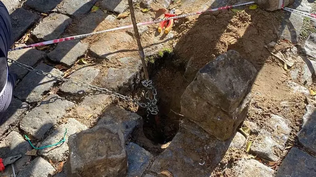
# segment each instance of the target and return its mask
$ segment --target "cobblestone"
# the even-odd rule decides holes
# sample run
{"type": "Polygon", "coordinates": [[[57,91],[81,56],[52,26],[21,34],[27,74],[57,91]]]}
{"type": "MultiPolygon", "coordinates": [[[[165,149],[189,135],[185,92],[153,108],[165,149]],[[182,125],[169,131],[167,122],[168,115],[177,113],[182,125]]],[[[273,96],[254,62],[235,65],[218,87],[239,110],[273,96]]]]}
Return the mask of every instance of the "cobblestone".
{"type": "Polygon", "coordinates": [[[64,1],[57,6],[57,10],[62,13],[74,16],[79,16],[84,14],[88,12],[92,7],[96,1],[97,0],[79,0],[81,1],[75,0],[62,0],[64,1]]]}
{"type": "Polygon", "coordinates": [[[128,2],[127,0],[102,0],[100,4],[101,8],[114,12],[118,13],[122,13],[123,12],[129,7],[128,2]]]}
{"type": "Polygon", "coordinates": [[[17,123],[21,120],[23,116],[22,115],[28,108],[28,107],[27,103],[24,103],[19,100],[13,97],[11,103],[4,116],[3,120],[5,120],[5,122],[4,123],[0,125],[0,136],[4,134],[8,129],[9,131],[10,126],[17,123]]]}
{"type": "Polygon", "coordinates": [[[54,167],[48,162],[42,158],[40,157],[38,157],[30,163],[27,167],[16,176],[19,177],[46,177],[50,175],[53,175],[55,171],[54,167]]]}
{"type": "MultiPolygon", "coordinates": [[[[15,60],[19,62],[30,66],[34,66],[39,60],[46,56],[45,52],[34,49],[21,49],[23,50],[18,50],[9,52],[8,57],[9,58],[15,60]]],[[[15,64],[10,64],[10,71],[16,74],[19,79],[22,79],[28,72],[28,70],[24,69],[23,69],[19,66],[15,64]]]]}
{"type": "Polygon", "coordinates": [[[234,175],[234,176],[243,177],[274,177],[274,170],[264,165],[256,160],[252,159],[248,160],[242,160],[238,161],[236,166],[233,167],[234,175]]]}
{"type": "Polygon", "coordinates": [[[30,26],[34,24],[37,19],[39,19],[39,16],[36,14],[26,10],[22,8],[19,8],[11,14],[12,34],[13,39],[14,41],[18,40],[21,36],[23,36],[25,32],[29,29],[30,26]],[[28,18],[25,18],[26,17],[28,18]]]}
{"type": "Polygon", "coordinates": [[[46,13],[50,11],[56,7],[61,1],[62,3],[62,0],[47,0],[49,1],[45,0],[28,0],[24,3],[28,6],[33,9],[37,10],[37,11],[46,13]]]}
{"type": "MultiPolygon", "coordinates": [[[[42,94],[50,89],[56,81],[56,80],[52,78],[48,78],[47,76],[38,75],[35,71],[32,71],[27,74],[23,80],[19,83],[15,89],[15,93],[14,94],[15,96],[22,100],[26,100],[28,102],[37,102],[41,100],[42,98],[42,94]]],[[[41,63],[35,68],[52,74],[55,76],[60,76],[63,74],[58,70],[53,68],[43,63],[41,63]]]]}
{"type": "Polygon", "coordinates": [[[20,123],[20,128],[24,131],[30,135],[31,135],[37,139],[42,139],[47,131],[57,123],[58,119],[62,118],[66,113],[68,109],[75,105],[73,103],[66,100],[62,100],[59,96],[55,95],[51,95],[42,101],[39,106],[36,107],[32,110],[24,117],[20,123]]]}
{"type": "Polygon", "coordinates": [[[48,56],[52,61],[59,62],[65,64],[69,66],[72,66],[81,55],[82,57],[88,48],[88,44],[82,43],[78,41],[68,41],[58,44],[57,46],[53,51],[48,54],[48,56]]]}
{"type": "Polygon", "coordinates": [[[315,153],[316,153],[316,128],[315,130],[316,124],[316,115],[314,111],[310,116],[310,117],[306,122],[302,128],[298,135],[298,138],[301,144],[307,148],[311,151],[315,153]]]}
{"type": "Polygon", "coordinates": [[[293,177],[315,177],[316,175],[316,158],[311,156],[305,152],[302,151],[296,148],[292,148],[280,166],[276,175],[276,177],[288,177],[286,176],[293,177]]]}
{"type": "Polygon", "coordinates": [[[71,22],[71,20],[68,16],[61,14],[56,13],[52,13],[47,17],[45,17],[33,31],[32,34],[36,36],[39,39],[50,40],[54,39],[59,38],[66,28],[71,22]]]}
{"type": "Polygon", "coordinates": [[[100,71],[97,69],[90,66],[91,67],[87,66],[89,67],[84,67],[76,71],[72,74],[70,76],[70,81],[65,82],[60,88],[61,91],[73,94],[76,94],[83,91],[85,92],[89,92],[90,90],[87,85],[78,86],[77,84],[70,82],[73,81],[82,82],[84,83],[91,84],[98,75],[100,71]]]}
{"type": "Polygon", "coordinates": [[[84,125],[74,119],[70,119],[69,118],[67,124],[63,124],[58,127],[53,133],[40,144],[40,146],[44,146],[48,145],[53,144],[60,141],[64,136],[64,134],[67,128],[66,140],[63,144],[57,147],[49,148],[40,151],[39,153],[47,158],[52,161],[55,162],[65,161],[67,158],[68,153],[69,149],[68,144],[68,140],[69,136],[79,132],[87,129],[87,126],[84,125]]]}
{"type": "Polygon", "coordinates": [[[124,135],[125,140],[127,141],[129,138],[135,127],[139,125],[141,118],[138,114],[131,112],[125,110],[116,106],[110,106],[105,110],[103,115],[101,117],[99,123],[98,121],[98,125],[109,125],[107,126],[115,125],[119,125],[124,135]]]}
{"type": "Polygon", "coordinates": [[[129,177],[142,176],[142,175],[148,166],[153,157],[154,156],[147,151],[136,144],[132,143],[129,143],[126,148],[128,160],[128,171],[127,176],[129,177]]]}

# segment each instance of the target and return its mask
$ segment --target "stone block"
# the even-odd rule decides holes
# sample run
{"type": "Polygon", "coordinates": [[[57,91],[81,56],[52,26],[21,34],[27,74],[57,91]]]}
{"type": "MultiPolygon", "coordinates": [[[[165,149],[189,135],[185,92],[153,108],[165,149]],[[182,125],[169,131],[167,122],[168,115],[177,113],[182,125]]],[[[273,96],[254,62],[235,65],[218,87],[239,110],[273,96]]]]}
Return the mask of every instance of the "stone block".
{"type": "Polygon", "coordinates": [[[82,43],[78,41],[72,40],[74,41],[69,41],[61,43],[59,43],[55,49],[51,52],[48,55],[48,56],[51,60],[55,62],[59,62],[68,65],[66,66],[71,66],[75,63],[78,58],[84,55],[88,48],[88,44],[82,43]]]}
{"type": "Polygon", "coordinates": [[[273,161],[278,161],[282,154],[285,148],[285,144],[287,141],[290,135],[291,130],[289,121],[277,115],[271,115],[271,118],[266,121],[266,125],[264,129],[262,130],[261,131],[251,147],[251,151],[259,156],[259,157],[267,159],[273,161]]]}
{"type": "Polygon", "coordinates": [[[127,0],[104,0],[100,1],[100,7],[107,10],[112,12],[121,13],[123,12],[129,7],[128,2],[127,0]]]}
{"type": "Polygon", "coordinates": [[[82,102],[73,109],[75,115],[76,115],[81,119],[79,120],[83,120],[85,124],[89,126],[94,125],[99,118],[99,117],[104,111],[112,102],[112,97],[109,95],[101,94],[98,94],[94,95],[90,95],[85,97],[82,102]]]}
{"type": "MultiPolygon", "coordinates": [[[[26,100],[28,102],[37,102],[41,100],[42,99],[42,95],[44,92],[49,90],[57,80],[54,78],[49,78],[49,77],[37,74],[36,71],[33,71],[28,73],[22,81],[16,86],[14,95],[20,99],[22,100],[26,100]]],[[[51,74],[57,77],[60,77],[63,73],[56,69],[43,63],[40,63],[35,69],[43,71],[51,74]]]]}
{"type": "Polygon", "coordinates": [[[310,117],[306,122],[302,128],[298,135],[298,139],[301,144],[308,149],[313,152],[316,153],[316,128],[315,130],[316,124],[316,114],[314,111],[310,116],[310,117]]]}
{"type": "Polygon", "coordinates": [[[294,147],[290,151],[280,166],[276,174],[276,177],[288,177],[286,176],[293,177],[312,177],[316,176],[316,158],[294,147]]]}
{"type": "Polygon", "coordinates": [[[17,177],[46,177],[54,174],[55,170],[53,166],[48,162],[42,158],[41,157],[37,157],[37,158],[30,163],[30,164],[25,167],[25,169],[18,174],[17,177]]]}
{"type": "Polygon", "coordinates": [[[222,140],[229,139],[235,133],[236,129],[246,116],[250,95],[246,100],[245,98],[250,90],[256,74],[256,70],[252,64],[241,58],[238,52],[234,51],[228,51],[228,52],[218,57],[216,60],[209,63],[202,68],[197,74],[195,79],[185,90],[181,98],[181,113],[203,128],[204,130],[222,140]]]}
{"type": "Polygon", "coordinates": [[[79,92],[88,92],[92,90],[86,85],[79,85],[75,83],[74,83],[71,81],[77,82],[89,84],[91,84],[98,75],[100,71],[100,70],[90,66],[88,67],[84,67],[79,69],[70,75],[70,81],[66,81],[60,88],[61,91],[73,94],[77,94],[79,92]]]}
{"type": "Polygon", "coordinates": [[[138,126],[141,120],[141,118],[138,114],[131,112],[127,111],[114,105],[109,107],[104,111],[104,113],[101,117],[98,123],[98,125],[108,125],[106,126],[118,125],[121,129],[124,135],[125,140],[129,140],[128,139],[136,126],[138,126]]]}
{"type": "Polygon", "coordinates": [[[70,30],[72,34],[83,34],[93,32],[104,19],[106,18],[107,14],[101,10],[97,10],[96,12],[91,12],[79,18],[75,19],[71,26],[70,30]]]}
{"type": "Polygon", "coordinates": [[[274,177],[274,170],[268,167],[254,159],[248,159],[250,160],[243,159],[241,160],[239,160],[232,170],[233,171],[233,175],[237,177],[274,177]]]}
{"type": "Polygon", "coordinates": [[[11,125],[18,123],[22,118],[23,116],[22,114],[26,111],[28,110],[28,104],[26,103],[21,102],[21,101],[15,98],[12,98],[10,105],[7,110],[4,114],[0,124],[0,136],[4,134],[6,131],[10,129],[11,125]]]}
{"type": "Polygon", "coordinates": [[[115,33],[105,33],[102,38],[101,38],[90,46],[90,50],[96,57],[101,58],[106,58],[111,60],[119,58],[120,51],[124,51],[127,50],[132,49],[133,46],[135,46],[135,42],[133,38],[128,34],[125,32],[117,32],[115,33]],[[128,46],[131,48],[122,48],[122,43],[124,43],[124,46],[128,46]],[[108,44],[106,45],[103,44],[108,44]]]}
{"type": "Polygon", "coordinates": [[[135,85],[135,80],[139,80],[139,73],[141,69],[141,60],[137,58],[131,58],[127,57],[129,58],[122,58],[118,60],[121,61],[126,60],[127,62],[126,63],[122,62],[122,68],[109,68],[105,76],[103,76],[101,81],[98,82],[102,85],[102,86],[110,89],[115,90],[123,89],[127,87],[125,90],[129,90],[128,88],[132,86],[135,85]]]}
{"type": "Polygon", "coordinates": [[[20,128],[27,133],[38,139],[42,139],[44,135],[51,127],[57,123],[57,120],[61,118],[66,114],[67,110],[74,106],[74,103],[68,101],[63,99],[56,95],[52,95],[47,98],[44,99],[38,106],[33,109],[24,117],[20,123],[20,128]]]}
{"type": "Polygon", "coordinates": [[[57,6],[62,0],[27,0],[25,3],[27,6],[40,12],[44,12],[45,13],[49,12],[57,6]]]}
{"type": "Polygon", "coordinates": [[[237,132],[234,137],[230,145],[230,148],[234,148],[241,149],[245,146],[246,142],[246,139],[241,133],[237,132]]]}
{"type": "MultiPolygon", "coordinates": [[[[10,51],[8,55],[8,58],[12,59],[21,63],[25,64],[29,66],[33,66],[41,59],[45,57],[45,52],[34,49],[21,49],[23,50],[10,51]]],[[[28,72],[28,70],[24,69],[23,69],[19,66],[15,64],[10,64],[10,71],[16,74],[18,78],[18,79],[22,79],[28,72]]]]}
{"type": "Polygon", "coordinates": [[[83,15],[90,11],[90,10],[94,4],[95,4],[96,0],[64,0],[57,6],[57,10],[62,13],[77,17],[78,16],[83,15]]]}
{"type": "Polygon", "coordinates": [[[231,139],[226,141],[220,141],[215,136],[211,136],[198,126],[188,120],[184,120],[184,122],[182,123],[179,131],[173,139],[168,148],[158,156],[157,156],[149,170],[156,173],[159,173],[166,170],[170,172],[174,176],[190,176],[209,177],[214,169],[222,159],[229,146],[231,139]]]}
{"type": "Polygon", "coordinates": [[[66,137],[65,135],[66,140],[63,144],[57,147],[47,148],[43,150],[40,150],[39,153],[54,162],[58,162],[67,160],[69,148],[68,145],[68,140],[69,136],[79,132],[87,129],[87,126],[84,125],[72,118],[70,118],[66,124],[61,125],[40,144],[40,146],[45,146],[53,144],[58,142],[63,139],[66,129],[67,129],[66,137]]]}
{"type": "Polygon", "coordinates": [[[13,41],[17,41],[20,37],[22,37],[27,30],[35,23],[38,18],[39,20],[39,15],[36,14],[26,10],[22,8],[20,8],[16,10],[9,16],[11,17],[12,31],[12,35],[13,41]],[[26,17],[28,18],[25,18],[26,17]]]}
{"type": "Polygon", "coordinates": [[[49,40],[55,39],[60,37],[67,27],[71,22],[71,18],[65,15],[56,13],[51,13],[49,16],[44,18],[39,24],[32,32],[32,34],[36,36],[38,39],[49,40]]]}
{"type": "Polygon", "coordinates": [[[69,144],[69,149],[70,155],[68,159],[69,163],[67,172],[69,177],[84,177],[93,175],[94,176],[126,176],[127,172],[127,160],[125,148],[125,143],[124,139],[123,134],[119,128],[115,126],[108,128],[102,125],[102,126],[99,125],[91,129],[86,130],[74,135],[70,136],[68,144],[69,144]]]}
{"type": "Polygon", "coordinates": [[[136,144],[132,143],[129,143],[126,148],[128,161],[128,171],[127,176],[130,177],[135,177],[139,176],[140,177],[144,173],[148,166],[150,162],[153,158],[153,155],[141,147],[136,144]]]}

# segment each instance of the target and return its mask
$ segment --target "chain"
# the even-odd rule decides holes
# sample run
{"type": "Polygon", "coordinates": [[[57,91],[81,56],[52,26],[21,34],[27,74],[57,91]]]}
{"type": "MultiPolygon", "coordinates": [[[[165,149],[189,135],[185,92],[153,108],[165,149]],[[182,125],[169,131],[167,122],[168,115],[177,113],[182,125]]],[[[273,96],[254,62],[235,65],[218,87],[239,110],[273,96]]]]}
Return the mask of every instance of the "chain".
{"type": "Polygon", "coordinates": [[[150,80],[146,80],[142,81],[142,85],[148,90],[145,93],[145,98],[147,101],[147,103],[143,103],[138,100],[113,91],[103,87],[101,87],[86,83],[64,78],[60,76],[56,76],[48,72],[43,71],[22,63],[9,58],[8,57],[8,62],[12,64],[14,64],[21,68],[25,69],[31,72],[34,72],[39,75],[49,77],[47,78],[52,78],[58,81],[65,82],[69,82],[75,84],[80,87],[85,86],[92,90],[100,93],[104,93],[115,97],[128,102],[131,102],[135,103],[142,108],[146,108],[147,112],[153,115],[157,115],[159,111],[157,104],[157,91],[155,87],[153,86],[153,82],[150,80]],[[153,98],[150,98],[149,94],[151,94],[153,98]]]}

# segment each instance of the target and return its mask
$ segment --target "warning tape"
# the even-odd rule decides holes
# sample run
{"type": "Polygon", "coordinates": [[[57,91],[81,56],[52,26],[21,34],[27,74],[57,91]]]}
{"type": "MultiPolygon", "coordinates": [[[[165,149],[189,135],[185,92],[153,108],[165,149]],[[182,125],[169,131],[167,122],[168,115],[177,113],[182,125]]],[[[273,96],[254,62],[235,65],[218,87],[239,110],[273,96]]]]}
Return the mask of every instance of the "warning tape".
{"type": "Polygon", "coordinates": [[[286,7],[283,8],[283,9],[288,12],[302,16],[310,18],[311,20],[316,21],[316,14],[306,12],[299,10],[294,9],[286,7]]]}
{"type": "MultiPolygon", "coordinates": [[[[94,35],[105,33],[113,31],[121,30],[126,29],[133,28],[133,25],[129,25],[127,26],[123,26],[115,28],[90,33],[78,35],[62,38],[46,41],[33,44],[15,48],[9,50],[12,51],[19,50],[29,48],[39,47],[48,45],[60,43],[66,41],[74,40],[76,39],[80,39],[94,35]]],[[[213,12],[221,10],[229,9],[238,7],[243,6],[250,5],[256,3],[253,1],[250,2],[242,3],[234,5],[232,5],[216,8],[210,9],[203,11],[196,12],[172,17],[153,21],[142,22],[137,24],[137,26],[142,26],[149,25],[162,22],[163,21],[167,21],[172,19],[176,19],[183,18],[190,16],[199,15],[206,12],[213,12]]]]}

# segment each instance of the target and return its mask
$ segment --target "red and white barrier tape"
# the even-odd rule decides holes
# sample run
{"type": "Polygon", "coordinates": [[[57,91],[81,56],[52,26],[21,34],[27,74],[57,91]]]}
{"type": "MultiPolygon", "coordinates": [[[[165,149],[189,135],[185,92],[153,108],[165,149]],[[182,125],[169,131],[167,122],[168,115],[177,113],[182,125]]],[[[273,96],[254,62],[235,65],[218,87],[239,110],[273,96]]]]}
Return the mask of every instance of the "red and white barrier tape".
{"type": "MultiPolygon", "coordinates": [[[[73,36],[47,41],[42,42],[29,45],[15,48],[14,49],[10,49],[10,51],[19,50],[29,48],[44,46],[48,45],[55,44],[62,42],[67,41],[78,39],[81,39],[90,36],[104,33],[114,31],[126,29],[131,28],[133,28],[132,24],[127,26],[123,26],[115,28],[105,30],[91,33],[84,34],[73,36]]],[[[191,13],[172,17],[164,19],[161,19],[153,21],[142,22],[137,24],[137,26],[151,25],[152,24],[159,23],[163,21],[167,21],[172,19],[176,19],[183,18],[190,16],[199,15],[206,12],[213,12],[221,10],[229,9],[242,6],[250,5],[256,3],[253,1],[250,2],[242,3],[239,4],[222,7],[212,9],[208,9],[208,10],[191,13]]]]}
{"type": "Polygon", "coordinates": [[[307,17],[314,21],[316,21],[316,14],[306,12],[290,8],[286,7],[283,8],[283,9],[288,12],[302,16],[307,17]]]}

